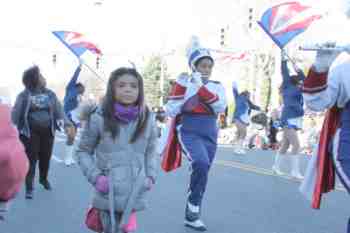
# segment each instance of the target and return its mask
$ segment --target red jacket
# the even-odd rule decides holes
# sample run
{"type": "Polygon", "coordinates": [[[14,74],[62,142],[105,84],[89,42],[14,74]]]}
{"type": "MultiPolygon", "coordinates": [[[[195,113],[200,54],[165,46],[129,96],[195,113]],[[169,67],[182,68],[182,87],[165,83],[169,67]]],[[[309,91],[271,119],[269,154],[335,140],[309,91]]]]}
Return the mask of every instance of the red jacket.
{"type": "Polygon", "coordinates": [[[7,105],[0,104],[0,160],[0,200],[7,201],[13,198],[20,189],[21,186],[25,179],[28,169],[29,163],[23,146],[19,139],[18,134],[16,128],[12,124],[10,114],[10,109],[7,105]]]}

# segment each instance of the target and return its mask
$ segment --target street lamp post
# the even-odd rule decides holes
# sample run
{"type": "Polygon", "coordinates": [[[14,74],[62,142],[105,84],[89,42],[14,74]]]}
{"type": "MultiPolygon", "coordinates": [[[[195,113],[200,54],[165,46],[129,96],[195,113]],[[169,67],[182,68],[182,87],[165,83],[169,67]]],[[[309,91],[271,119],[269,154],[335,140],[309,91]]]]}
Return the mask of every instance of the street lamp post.
{"type": "Polygon", "coordinates": [[[165,76],[164,65],[164,61],[163,57],[161,57],[161,61],[160,66],[161,70],[160,71],[160,94],[159,105],[160,107],[163,106],[164,102],[164,82],[165,76]]]}

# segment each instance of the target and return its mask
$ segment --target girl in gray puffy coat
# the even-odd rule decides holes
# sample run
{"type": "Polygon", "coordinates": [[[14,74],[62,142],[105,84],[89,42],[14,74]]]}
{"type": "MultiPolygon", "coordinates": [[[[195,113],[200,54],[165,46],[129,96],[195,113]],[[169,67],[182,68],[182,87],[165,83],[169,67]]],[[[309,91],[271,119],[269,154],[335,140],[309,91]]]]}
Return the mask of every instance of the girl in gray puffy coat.
{"type": "Polygon", "coordinates": [[[120,68],[111,73],[103,103],[92,113],[82,133],[81,140],[76,152],[76,158],[83,173],[94,188],[94,194],[92,206],[98,214],[104,233],[127,232],[136,231],[136,212],[146,209],[145,196],[155,183],[157,160],[156,152],[157,130],[155,119],[144,103],[144,90],[142,77],[135,69],[125,68],[120,68]]]}

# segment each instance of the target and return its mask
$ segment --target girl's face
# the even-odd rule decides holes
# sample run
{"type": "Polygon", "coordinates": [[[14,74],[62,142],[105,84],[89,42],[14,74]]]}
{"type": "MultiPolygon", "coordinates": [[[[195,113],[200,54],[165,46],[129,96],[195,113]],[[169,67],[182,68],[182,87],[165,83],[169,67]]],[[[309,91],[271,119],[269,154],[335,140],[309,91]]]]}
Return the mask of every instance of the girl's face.
{"type": "Polygon", "coordinates": [[[207,79],[211,76],[213,65],[214,65],[211,59],[207,58],[202,58],[198,63],[196,67],[197,71],[201,73],[203,78],[207,79]]]}
{"type": "Polygon", "coordinates": [[[125,74],[121,76],[114,82],[114,97],[116,101],[122,104],[127,105],[131,105],[136,104],[139,94],[139,83],[137,79],[137,78],[132,75],[128,74],[125,74]]]}

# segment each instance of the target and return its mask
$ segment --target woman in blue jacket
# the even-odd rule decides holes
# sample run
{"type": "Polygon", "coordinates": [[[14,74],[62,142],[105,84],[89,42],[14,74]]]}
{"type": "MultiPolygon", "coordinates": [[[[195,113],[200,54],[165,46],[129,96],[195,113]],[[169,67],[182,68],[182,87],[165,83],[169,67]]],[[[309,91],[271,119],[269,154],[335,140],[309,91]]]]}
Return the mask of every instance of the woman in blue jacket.
{"type": "Polygon", "coordinates": [[[287,65],[287,60],[282,50],[282,56],[281,69],[283,80],[282,84],[280,88],[281,93],[283,100],[283,105],[281,117],[281,125],[283,129],[283,137],[280,149],[278,153],[276,154],[274,164],[272,169],[276,174],[281,175],[283,174],[280,169],[281,157],[285,155],[291,145],[291,152],[292,164],[291,175],[298,179],[302,179],[303,177],[300,172],[299,163],[299,158],[298,154],[300,149],[300,145],[298,136],[297,131],[302,128],[302,119],[304,114],[303,103],[303,98],[302,94],[301,85],[305,77],[305,76],[301,70],[294,66],[294,68],[297,73],[296,75],[291,75],[287,65]]]}
{"type": "Polygon", "coordinates": [[[71,137],[67,137],[66,147],[66,151],[64,161],[67,166],[74,164],[73,156],[74,146],[74,142],[77,130],[80,124],[79,117],[76,115],[80,114],[77,112],[81,97],[85,93],[85,88],[83,84],[77,82],[81,71],[81,62],[74,72],[73,76],[69,82],[66,87],[66,91],[64,99],[64,110],[65,114],[73,124],[75,128],[71,128],[74,132],[67,133],[67,135],[71,135],[71,137]]]}
{"type": "Polygon", "coordinates": [[[260,107],[257,106],[253,104],[250,100],[250,94],[248,91],[244,91],[239,94],[236,82],[233,82],[233,93],[235,101],[236,106],[235,109],[233,122],[234,122],[237,128],[236,140],[235,153],[240,154],[244,154],[245,152],[243,148],[243,144],[247,133],[247,128],[249,124],[250,121],[249,116],[251,112],[252,109],[260,111],[260,107]]]}

